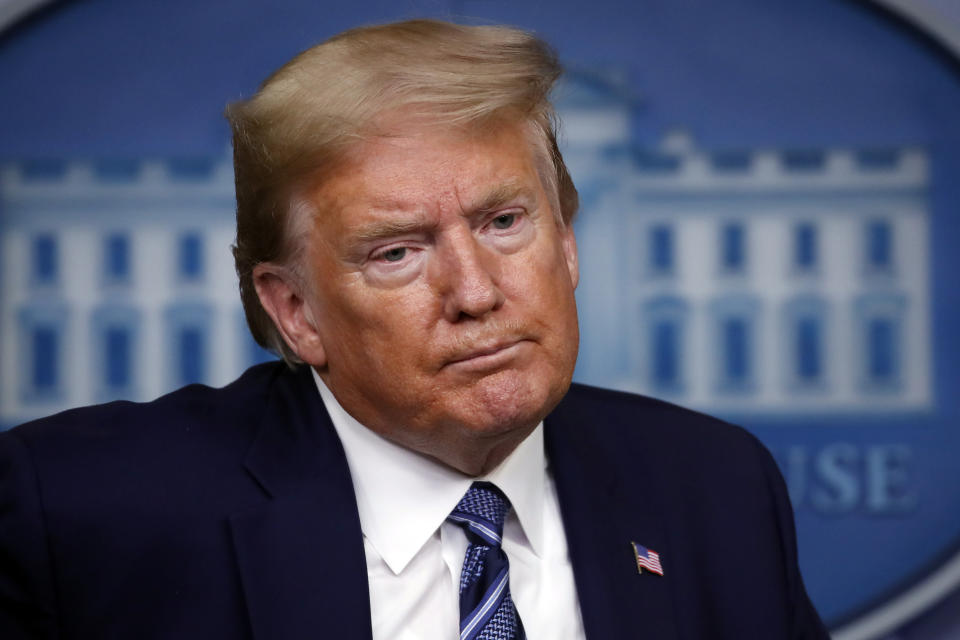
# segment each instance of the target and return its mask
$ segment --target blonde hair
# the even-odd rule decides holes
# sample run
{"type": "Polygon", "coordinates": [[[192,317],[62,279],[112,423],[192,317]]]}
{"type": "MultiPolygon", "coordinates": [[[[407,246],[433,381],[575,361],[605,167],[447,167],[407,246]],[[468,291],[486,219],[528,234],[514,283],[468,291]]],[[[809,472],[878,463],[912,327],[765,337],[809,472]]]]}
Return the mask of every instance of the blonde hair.
{"type": "Polygon", "coordinates": [[[292,263],[299,249],[294,227],[304,216],[297,190],[324,180],[324,174],[353,146],[370,136],[388,134],[376,128],[381,117],[402,110],[436,126],[478,128],[505,120],[526,123],[533,134],[532,139],[541,174],[564,223],[569,224],[578,209],[578,196],[556,144],[556,117],[547,96],[562,70],[549,45],[523,30],[499,26],[465,26],[433,20],[415,20],[348,30],[298,55],[266,79],[252,99],[229,104],[225,112],[232,128],[237,206],[237,234],[233,252],[246,319],[256,342],[279,353],[289,363],[299,362],[261,305],[253,283],[253,267],[262,262],[292,263]]]}

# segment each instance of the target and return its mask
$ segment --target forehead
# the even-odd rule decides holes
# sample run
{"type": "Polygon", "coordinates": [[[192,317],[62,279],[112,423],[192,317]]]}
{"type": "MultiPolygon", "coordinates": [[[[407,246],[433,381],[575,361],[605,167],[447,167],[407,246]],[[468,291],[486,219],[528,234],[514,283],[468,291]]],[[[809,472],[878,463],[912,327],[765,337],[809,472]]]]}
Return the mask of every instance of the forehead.
{"type": "Polygon", "coordinates": [[[408,128],[364,140],[353,147],[334,171],[318,184],[312,195],[316,204],[327,211],[350,211],[362,217],[364,212],[382,210],[433,212],[480,207],[484,201],[523,195],[533,198],[545,197],[544,188],[527,128],[519,123],[482,129],[442,129],[435,127],[408,128]]]}

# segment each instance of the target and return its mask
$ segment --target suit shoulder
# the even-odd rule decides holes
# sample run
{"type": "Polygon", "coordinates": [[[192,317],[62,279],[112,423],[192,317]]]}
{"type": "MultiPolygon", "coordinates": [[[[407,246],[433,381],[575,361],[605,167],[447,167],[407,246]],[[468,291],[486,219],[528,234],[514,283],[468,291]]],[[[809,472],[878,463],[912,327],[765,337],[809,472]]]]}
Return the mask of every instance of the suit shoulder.
{"type": "Polygon", "coordinates": [[[576,384],[548,419],[550,429],[563,440],[578,441],[586,448],[595,448],[611,459],[627,458],[656,460],[655,465],[665,460],[679,468],[696,468],[716,471],[727,461],[737,461],[752,466],[761,459],[764,466],[771,456],[759,439],[745,429],[717,418],[661,400],[636,394],[576,384]]]}
{"type": "Polygon", "coordinates": [[[719,487],[762,509],[770,507],[769,487],[774,487],[777,495],[783,494],[782,480],[773,457],[759,439],[743,428],[713,417],[660,400],[634,394],[576,385],[548,419],[547,439],[551,457],[572,468],[580,464],[577,460],[589,460],[598,469],[616,470],[621,477],[635,480],[643,476],[647,485],[662,487],[662,491],[688,504],[717,505],[716,495],[719,487]]]}
{"type": "Polygon", "coordinates": [[[689,437],[693,435],[712,437],[754,440],[754,436],[741,427],[710,415],[655,398],[633,393],[573,383],[567,395],[558,406],[556,411],[573,413],[582,419],[588,419],[600,428],[616,431],[624,429],[634,431],[640,426],[647,435],[689,437]]]}
{"type": "Polygon", "coordinates": [[[0,434],[0,438],[20,440],[31,449],[44,450],[71,450],[93,440],[101,446],[105,443],[117,443],[131,438],[143,442],[160,433],[169,438],[179,432],[216,429],[220,426],[229,424],[234,429],[242,429],[264,404],[263,399],[282,365],[271,363],[251,368],[239,378],[225,387],[217,388],[196,384],[181,388],[148,402],[117,401],[72,409],[26,423],[0,434]]]}

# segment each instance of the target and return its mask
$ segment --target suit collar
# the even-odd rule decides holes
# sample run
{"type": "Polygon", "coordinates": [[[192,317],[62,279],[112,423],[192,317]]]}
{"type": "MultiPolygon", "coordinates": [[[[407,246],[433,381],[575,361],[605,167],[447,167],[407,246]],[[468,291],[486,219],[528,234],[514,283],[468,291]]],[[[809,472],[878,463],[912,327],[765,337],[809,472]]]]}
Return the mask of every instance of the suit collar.
{"type": "Polygon", "coordinates": [[[254,638],[287,639],[329,637],[371,639],[369,600],[365,558],[357,509],[345,456],[306,367],[296,371],[280,370],[270,385],[259,431],[244,461],[247,470],[268,498],[229,519],[254,638]]]}
{"type": "Polygon", "coordinates": [[[275,498],[299,491],[305,486],[317,485],[323,478],[341,476],[350,479],[342,447],[313,384],[309,368],[302,366],[296,370],[283,369],[278,372],[271,384],[256,436],[245,457],[244,464],[248,472],[267,494],[275,498]]]}
{"type": "Polygon", "coordinates": [[[624,419],[622,415],[598,413],[596,403],[582,403],[575,388],[547,419],[545,431],[547,452],[554,475],[587,638],[642,637],[648,640],[678,639],[674,591],[676,583],[670,571],[671,546],[653,479],[647,476],[641,460],[633,460],[628,478],[614,461],[624,459],[618,443],[598,438],[600,431],[610,432],[607,421],[624,419]],[[639,574],[630,542],[637,542],[660,553],[664,570],[664,577],[647,572],[639,574]]]}

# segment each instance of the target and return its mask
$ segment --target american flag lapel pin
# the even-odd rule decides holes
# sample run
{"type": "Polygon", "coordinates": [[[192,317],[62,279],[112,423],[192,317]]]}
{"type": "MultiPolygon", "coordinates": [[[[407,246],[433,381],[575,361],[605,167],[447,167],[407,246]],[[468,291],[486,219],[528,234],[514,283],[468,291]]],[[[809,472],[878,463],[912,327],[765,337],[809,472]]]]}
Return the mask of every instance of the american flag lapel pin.
{"type": "Polygon", "coordinates": [[[658,553],[635,542],[631,542],[632,547],[635,555],[638,571],[641,575],[644,569],[661,576],[664,575],[659,555],[658,553]]]}

